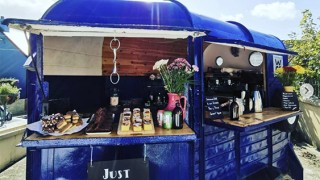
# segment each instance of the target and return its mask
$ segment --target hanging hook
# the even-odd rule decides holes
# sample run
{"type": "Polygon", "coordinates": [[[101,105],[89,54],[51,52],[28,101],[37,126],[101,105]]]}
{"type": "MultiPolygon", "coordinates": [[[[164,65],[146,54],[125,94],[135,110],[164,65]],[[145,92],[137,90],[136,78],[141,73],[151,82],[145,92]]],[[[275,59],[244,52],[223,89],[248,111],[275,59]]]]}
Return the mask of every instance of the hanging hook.
{"type": "Polygon", "coordinates": [[[120,43],[119,39],[118,39],[114,37],[110,42],[110,48],[113,52],[114,56],[113,63],[114,67],[113,65],[113,70],[111,74],[110,75],[110,82],[113,84],[117,84],[119,82],[120,78],[119,74],[117,72],[117,51],[120,47],[120,43]],[[112,46],[113,42],[117,43],[119,45],[115,47],[112,46]],[[116,76],[116,81],[113,81],[113,76],[116,76]]]}

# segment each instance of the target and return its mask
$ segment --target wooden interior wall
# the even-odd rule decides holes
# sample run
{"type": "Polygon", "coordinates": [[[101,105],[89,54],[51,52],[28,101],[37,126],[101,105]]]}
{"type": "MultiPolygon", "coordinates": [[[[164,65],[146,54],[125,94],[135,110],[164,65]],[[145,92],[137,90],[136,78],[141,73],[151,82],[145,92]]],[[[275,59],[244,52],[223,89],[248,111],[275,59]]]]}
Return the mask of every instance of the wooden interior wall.
{"type": "MultiPolygon", "coordinates": [[[[120,47],[117,51],[117,65],[118,73],[122,76],[141,76],[155,72],[152,69],[155,62],[161,59],[168,59],[172,61],[176,58],[180,57],[187,58],[187,48],[188,44],[186,39],[168,39],[146,38],[118,38],[120,41],[120,47]]],[[[112,71],[113,67],[113,52],[110,48],[110,42],[112,38],[104,38],[103,46],[102,63],[102,75],[109,76],[112,71]]]]}

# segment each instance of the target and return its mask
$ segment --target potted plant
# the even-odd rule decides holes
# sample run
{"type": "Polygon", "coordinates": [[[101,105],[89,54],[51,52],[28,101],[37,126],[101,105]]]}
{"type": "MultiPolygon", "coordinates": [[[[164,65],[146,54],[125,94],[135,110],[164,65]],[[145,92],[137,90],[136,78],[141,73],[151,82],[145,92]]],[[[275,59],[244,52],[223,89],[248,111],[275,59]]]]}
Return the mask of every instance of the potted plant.
{"type": "Polygon", "coordinates": [[[0,127],[3,125],[7,115],[6,108],[7,110],[6,106],[9,104],[11,104],[14,102],[18,99],[20,94],[20,90],[17,86],[18,80],[13,78],[1,78],[0,81],[0,105],[3,106],[3,112],[1,109],[1,122],[0,127]]]}
{"type": "Polygon", "coordinates": [[[294,65],[292,66],[286,66],[278,68],[275,71],[275,77],[277,77],[282,84],[285,92],[293,92],[294,90],[294,85],[305,73],[306,75],[306,69],[299,65],[294,65]]]}

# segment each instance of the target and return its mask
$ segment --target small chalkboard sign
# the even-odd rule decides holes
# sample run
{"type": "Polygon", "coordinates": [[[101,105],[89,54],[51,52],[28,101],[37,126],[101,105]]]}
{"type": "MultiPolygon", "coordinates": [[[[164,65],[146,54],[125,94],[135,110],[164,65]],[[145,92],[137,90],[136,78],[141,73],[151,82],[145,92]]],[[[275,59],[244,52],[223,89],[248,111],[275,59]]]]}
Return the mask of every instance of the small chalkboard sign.
{"type": "Polygon", "coordinates": [[[149,162],[148,158],[142,159],[144,158],[140,158],[138,159],[128,159],[122,160],[106,161],[102,161],[90,163],[88,163],[88,180],[107,179],[123,179],[127,180],[138,179],[149,180],[149,162]]]}
{"type": "Polygon", "coordinates": [[[205,108],[206,114],[207,112],[206,118],[215,119],[222,119],[224,118],[220,107],[220,104],[217,97],[210,96],[206,96],[208,97],[205,97],[205,108]]]}
{"type": "Polygon", "coordinates": [[[282,100],[281,102],[283,111],[284,110],[291,111],[295,111],[299,110],[299,104],[297,96],[298,95],[294,92],[283,92],[282,95],[282,100]]]}

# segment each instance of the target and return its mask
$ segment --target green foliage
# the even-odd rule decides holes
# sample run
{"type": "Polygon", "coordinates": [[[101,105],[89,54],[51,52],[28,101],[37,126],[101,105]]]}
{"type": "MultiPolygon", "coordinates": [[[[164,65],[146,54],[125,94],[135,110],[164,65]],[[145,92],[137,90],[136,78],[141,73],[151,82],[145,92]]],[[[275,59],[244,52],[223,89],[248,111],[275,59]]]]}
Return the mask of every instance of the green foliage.
{"type": "Polygon", "coordinates": [[[18,94],[20,90],[15,86],[10,85],[12,84],[6,83],[4,83],[0,85],[0,95],[7,95],[18,94]]]}
{"type": "Polygon", "coordinates": [[[2,105],[5,103],[11,104],[12,103],[19,98],[20,89],[17,86],[18,80],[13,78],[1,78],[0,81],[0,105],[2,105]]]}
{"type": "MultiPolygon", "coordinates": [[[[301,13],[303,13],[303,17],[300,22],[300,27],[302,31],[301,37],[299,40],[297,33],[294,32],[289,35],[291,39],[284,42],[289,49],[293,51],[298,52],[298,55],[294,56],[289,56],[289,61],[293,64],[300,65],[310,70],[308,73],[309,77],[310,75],[314,78],[319,80],[320,78],[320,35],[319,26],[314,21],[312,17],[312,13],[308,10],[306,10],[301,13]]],[[[320,20],[318,17],[317,20],[320,20]]]]}
{"type": "Polygon", "coordinates": [[[8,83],[13,86],[17,86],[17,83],[20,81],[18,79],[12,78],[1,78],[0,81],[0,85],[4,83],[8,83]]]}

